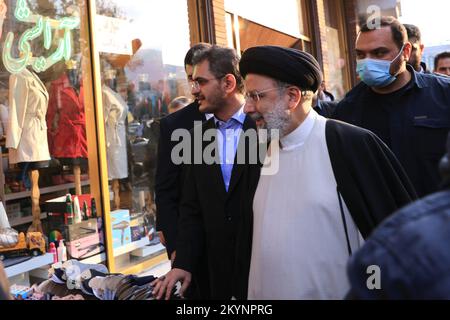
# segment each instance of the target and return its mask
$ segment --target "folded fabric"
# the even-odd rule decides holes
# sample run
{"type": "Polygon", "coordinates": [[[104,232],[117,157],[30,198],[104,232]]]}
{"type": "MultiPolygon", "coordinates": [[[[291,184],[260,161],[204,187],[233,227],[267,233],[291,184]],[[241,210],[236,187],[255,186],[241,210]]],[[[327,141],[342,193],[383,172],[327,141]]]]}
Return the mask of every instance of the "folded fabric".
{"type": "Polygon", "coordinates": [[[70,295],[62,297],[59,297],[55,296],[51,299],[54,300],[85,300],[84,297],[78,294],[76,295],[70,295]]]}
{"type": "Polygon", "coordinates": [[[80,262],[76,260],[70,260],[63,263],[62,268],[64,271],[66,276],[67,282],[69,289],[82,289],[82,280],[90,276],[90,271],[95,271],[99,273],[105,274],[109,273],[107,267],[101,264],[85,264],[80,262]]]}

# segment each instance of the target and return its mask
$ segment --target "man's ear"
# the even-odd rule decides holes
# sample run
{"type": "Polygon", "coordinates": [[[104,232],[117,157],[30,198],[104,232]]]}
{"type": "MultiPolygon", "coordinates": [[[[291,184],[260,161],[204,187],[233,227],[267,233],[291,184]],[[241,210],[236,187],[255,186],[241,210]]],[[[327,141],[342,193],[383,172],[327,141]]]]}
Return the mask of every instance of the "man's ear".
{"type": "Polygon", "coordinates": [[[423,53],[425,47],[424,44],[420,44],[420,52],[423,53]]]}
{"type": "Polygon", "coordinates": [[[235,76],[231,74],[227,74],[223,79],[223,80],[225,86],[225,90],[227,93],[231,93],[236,89],[237,83],[235,76]]]}
{"type": "Polygon", "coordinates": [[[302,93],[300,89],[294,86],[293,86],[286,88],[287,92],[287,95],[289,99],[288,102],[289,109],[291,110],[295,109],[302,99],[302,93]]]}
{"type": "Polygon", "coordinates": [[[407,42],[406,42],[404,46],[403,52],[403,56],[406,62],[407,61],[410,59],[412,50],[412,46],[411,43],[407,42]]]}

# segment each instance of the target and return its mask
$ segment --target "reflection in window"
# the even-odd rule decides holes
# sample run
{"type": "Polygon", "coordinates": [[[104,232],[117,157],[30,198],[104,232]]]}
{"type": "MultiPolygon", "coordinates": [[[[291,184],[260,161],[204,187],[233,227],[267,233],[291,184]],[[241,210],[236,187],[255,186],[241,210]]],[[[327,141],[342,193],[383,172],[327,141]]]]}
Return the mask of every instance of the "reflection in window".
{"type": "Polygon", "coordinates": [[[90,192],[88,157],[88,138],[86,134],[86,126],[84,82],[91,77],[87,72],[85,57],[87,39],[83,39],[81,30],[86,27],[82,25],[80,17],[86,9],[84,1],[67,0],[63,1],[34,1],[18,0],[14,1],[1,1],[0,12],[5,13],[3,4],[7,8],[3,23],[3,34],[1,38],[2,62],[0,70],[0,114],[2,122],[2,156],[1,195],[11,226],[20,231],[38,231],[57,246],[63,238],[70,258],[83,259],[104,251],[102,221],[97,216],[90,192]],[[76,241],[81,241],[80,230],[86,227],[90,229],[89,247],[75,246],[76,241]]]}
{"type": "MultiPolygon", "coordinates": [[[[155,208],[154,190],[157,152],[160,119],[168,115],[173,106],[172,101],[178,97],[189,97],[190,93],[183,64],[185,54],[189,47],[189,28],[186,1],[175,0],[160,2],[138,0],[128,1],[117,0],[113,1],[97,1],[97,20],[101,26],[96,38],[100,44],[99,49],[100,53],[104,115],[108,164],[108,177],[110,182],[112,231],[114,236],[114,226],[124,221],[130,225],[123,230],[123,234],[130,234],[129,239],[113,239],[117,269],[122,269],[137,263],[134,258],[124,254],[126,245],[142,243],[152,245],[160,243],[155,231],[155,208]]],[[[122,238],[122,233],[117,233],[117,238],[122,238]]]]}

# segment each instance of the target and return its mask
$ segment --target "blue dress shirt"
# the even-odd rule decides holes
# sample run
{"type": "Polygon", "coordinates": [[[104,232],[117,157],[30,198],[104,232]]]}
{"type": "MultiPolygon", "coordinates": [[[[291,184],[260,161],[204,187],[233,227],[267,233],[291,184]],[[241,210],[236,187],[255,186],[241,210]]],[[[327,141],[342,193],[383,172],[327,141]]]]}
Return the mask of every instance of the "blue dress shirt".
{"type": "Polygon", "coordinates": [[[243,106],[226,122],[220,120],[215,117],[214,118],[215,123],[218,130],[217,134],[218,148],[219,152],[221,169],[226,191],[228,192],[230,182],[236,153],[238,147],[239,141],[246,115],[243,110],[243,106]]]}

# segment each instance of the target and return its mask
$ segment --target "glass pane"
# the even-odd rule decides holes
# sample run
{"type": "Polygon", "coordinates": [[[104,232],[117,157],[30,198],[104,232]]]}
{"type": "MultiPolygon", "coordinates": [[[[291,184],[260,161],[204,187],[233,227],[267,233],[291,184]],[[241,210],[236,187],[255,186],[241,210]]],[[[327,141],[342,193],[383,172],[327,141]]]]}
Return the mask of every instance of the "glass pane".
{"type": "Polygon", "coordinates": [[[225,0],[224,2],[226,11],[236,14],[251,21],[298,38],[302,35],[309,36],[309,30],[306,25],[305,17],[303,13],[304,5],[297,0],[280,0],[276,1],[268,0],[248,0],[244,1],[232,0],[225,0]]]}
{"type": "Polygon", "coordinates": [[[158,254],[165,254],[165,249],[160,243],[155,231],[154,177],[156,166],[156,154],[159,135],[159,120],[169,113],[168,106],[173,99],[180,96],[190,96],[183,64],[185,55],[190,45],[187,2],[182,0],[161,1],[135,0],[123,0],[105,1],[97,0],[96,31],[96,38],[101,62],[102,95],[105,126],[108,173],[111,197],[111,227],[116,270],[122,272],[158,254]]]}
{"type": "Polygon", "coordinates": [[[328,58],[329,76],[326,82],[326,90],[332,93],[335,98],[339,100],[343,98],[345,94],[349,89],[348,70],[349,67],[347,61],[344,38],[345,31],[340,21],[341,3],[340,1],[332,0],[325,0],[324,3],[325,7],[326,27],[326,35],[328,51],[327,50],[328,58]]]}
{"type": "Polygon", "coordinates": [[[92,197],[99,197],[91,193],[90,168],[88,162],[89,146],[95,146],[95,137],[88,137],[86,133],[87,125],[92,127],[94,123],[87,124],[86,109],[93,109],[92,94],[84,94],[84,90],[91,90],[91,82],[85,21],[80,17],[86,17],[86,5],[84,1],[75,0],[42,1],[4,0],[4,7],[0,6],[0,12],[6,11],[1,38],[2,60],[0,71],[1,148],[2,162],[0,192],[11,226],[20,232],[41,231],[49,242],[54,242],[57,247],[63,238],[69,258],[82,260],[96,255],[98,261],[105,260],[104,253],[102,222],[92,207],[92,197]],[[70,205],[66,202],[66,194],[71,194],[70,205]]]}

